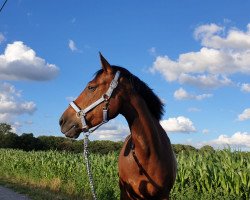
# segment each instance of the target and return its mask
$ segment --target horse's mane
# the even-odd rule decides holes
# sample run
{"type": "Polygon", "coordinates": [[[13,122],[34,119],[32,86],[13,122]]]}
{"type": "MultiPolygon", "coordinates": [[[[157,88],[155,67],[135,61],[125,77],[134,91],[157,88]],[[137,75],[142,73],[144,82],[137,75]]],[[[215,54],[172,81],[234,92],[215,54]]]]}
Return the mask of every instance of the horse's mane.
{"type": "MultiPolygon", "coordinates": [[[[143,98],[151,113],[157,120],[160,120],[164,112],[164,105],[160,99],[159,98],[147,84],[141,80],[136,76],[131,73],[126,69],[122,67],[116,66],[112,66],[113,70],[114,68],[114,73],[119,70],[121,72],[121,76],[123,76],[129,80],[132,86],[137,93],[143,98]]],[[[101,69],[94,74],[97,76],[98,76],[104,71],[101,69]]]]}

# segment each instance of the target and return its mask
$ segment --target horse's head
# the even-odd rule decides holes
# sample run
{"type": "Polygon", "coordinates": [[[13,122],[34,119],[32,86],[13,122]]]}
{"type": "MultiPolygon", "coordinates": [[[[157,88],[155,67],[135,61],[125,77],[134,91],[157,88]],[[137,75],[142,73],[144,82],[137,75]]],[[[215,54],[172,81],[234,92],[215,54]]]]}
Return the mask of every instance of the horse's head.
{"type": "Polygon", "coordinates": [[[68,137],[77,138],[83,130],[85,132],[94,127],[100,124],[104,121],[104,114],[103,109],[106,108],[108,112],[107,113],[107,118],[111,119],[115,117],[119,114],[123,99],[122,90],[122,82],[124,82],[124,79],[118,75],[118,84],[116,88],[112,91],[112,95],[106,96],[111,87],[110,85],[112,81],[114,82],[115,77],[117,73],[117,67],[112,67],[104,57],[100,54],[102,69],[98,71],[94,79],[89,82],[86,87],[74,102],[73,105],[69,106],[65,111],[61,117],[59,122],[61,127],[61,131],[68,137]],[[85,113],[82,114],[85,116],[80,116],[85,109],[89,110],[85,113]],[[99,104],[95,105],[97,101],[99,104]],[[87,108],[92,107],[91,110],[87,108]],[[99,100],[103,98],[100,102],[99,100]],[[86,126],[83,124],[86,123],[86,126]]]}

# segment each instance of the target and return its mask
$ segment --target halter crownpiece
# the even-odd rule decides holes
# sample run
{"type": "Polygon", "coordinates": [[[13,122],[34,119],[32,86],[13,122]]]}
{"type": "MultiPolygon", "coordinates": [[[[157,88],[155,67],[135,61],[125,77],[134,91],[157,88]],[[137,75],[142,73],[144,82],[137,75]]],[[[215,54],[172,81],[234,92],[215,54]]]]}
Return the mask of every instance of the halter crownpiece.
{"type": "Polygon", "coordinates": [[[70,105],[76,112],[78,117],[81,119],[82,127],[83,130],[88,130],[86,131],[90,133],[93,132],[102,125],[108,122],[109,121],[108,116],[108,101],[111,97],[114,90],[118,85],[118,80],[120,76],[120,71],[117,71],[112,81],[111,82],[109,87],[106,93],[102,95],[102,97],[84,109],[80,109],[73,100],[70,104],[70,105]],[[103,121],[99,124],[89,129],[86,123],[86,119],[85,118],[86,114],[97,106],[103,102],[106,102],[106,104],[103,108],[103,121]]]}

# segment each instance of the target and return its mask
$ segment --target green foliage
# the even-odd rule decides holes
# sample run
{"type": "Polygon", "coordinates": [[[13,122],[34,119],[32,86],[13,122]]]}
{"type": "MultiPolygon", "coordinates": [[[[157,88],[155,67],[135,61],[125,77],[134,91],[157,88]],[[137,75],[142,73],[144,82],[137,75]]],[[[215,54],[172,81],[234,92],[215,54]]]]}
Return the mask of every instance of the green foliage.
{"type": "Polygon", "coordinates": [[[4,135],[10,133],[11,133],[12,127],[11,129],[11,125],[4,123],[0,123],[0,135],[4,135]]]}
{"type": "Polygon", "coordinates": [[[213,153],[215,151],[214,148],[208,145],[206,145],[200,148],[200,152],[208,152],[213,153]]]}
{"type": "MultiPolygon", "coordinates": [[[[0,123],[0,148],[8,148],[21,149],[27,151],[36,150],[34,151],[43,150],[52,150],[65,151],[79,153],[83,152],[83,140],[75,140],[64,137],[46,136],[40,136],[37,138],[31,133],[23,133],[20,137],[16,134],[11,132],[11,126],[4,123],[0,123]]],[[[89,147],[92,152],[100,154],[108,154],[108,153],[120,151],[123,143],[122,142],[104,141],[92,141],[89,143],[89,147]]]]}
{"type": "MultiPolygon", "coordinates": [[[[48,188],[54,191],[62,192],[83,199],[91,199],[91,193],[83,157],[82,154],[74,154],[66,152],[50,151],[36,151],[25,152],[20,150],[0,149],[0,179],[14,179],[23,183],[35,185],[45,188],[48,188]]],[[[97,155],[91,154],[90,159],[91,165],[94,176],[96,191],[97,191],[98,199],[105,199],[109,200],[118,199],[119,195],[117,165],[117,154],[113,153],[114,154],[102,155],[97,155]]]]}
{"type": "Polygon", "coordinates": [[[50,150],[67,151],[72,152],[79,153],[83,151],[83,140],[75,140],[64,137],[46,136],[40,136],[37,138],[41,141],[43,148],[40,150],[50,150]]]}
{"type": "Polygon", "coordinates": [[[40,150],[42,148],[42,144],[40,140],[34,137],[32,133],[23,133],[19,138],[18,136],[17,142],[18,140],[17,148],[27,151],[36,150],[40,150]]]}
{"type": "Polygon", "coordinates": [[[91,152],[97,154],[106,154],[110,152],[116,152],[121,150],[123,143],[123,142],[104,141],[99,141],[95,140],[97,141],[93,141],[89,143],[89,147],[91,152]]]}
{"type": "Polygon", "coordinates": [[[0,148],[17,148],[18,139],[18,135],[14,134],[16,133],[11,133],[11,132],[9,133],[4,135],[0,135],[0,148]]]}
{"type": "Polygon", "coordinates": [[[173,148],[173,152],[174,150],[175,154],[178,154],[183,152],[188,153],[196,152],[197,150],[196,148],[190,145],[175,144],[173,144],[172,146],[173,148]]]}
{"type": "Polygon", "coordinates": [[[175,186],[172,195],[177,198],[179,194],[185,192],[187,198],[184,199],[197,199],[192,195],[205,196],[207,197],[203,199],[249,199],[250,187],[250,154],[243,152],[232,152],[230,150],[214,151],[212,152],[206,151],[202,153],[190,153],[192,154],[181,153],[177,156],[178,166],[178,173],[175,186]],[[191,194],[190,198],[187,195],[191,194]]]}
{"type": "MultiPolygon", "coordinates": [[[[178,167],[178,172],[175,184],[171,194],[172,199],[201,199],[205,200],[210,199],[220,199],[224,200],[237,199],[250,199],[250,152],[232,152],[229,150],[223,150],[221,151],[215,151],[211,154],[208,150],[201,153],[194,151],[187,153],[183,151],[177,155],[178,167]]],[[[68,152],[48,151],[26,152],[18,150],[4,149],[0,149],[0,179],[11,179],[49,189],[70,195],[79,199],[91,199],[91,194],[84,162],[82,154],[73,154],[68,152]]],[[[118,153],[110,153],[105,155],[95,154],[91,154],[90,159],[92,169],[94,177],[94,183],[96,188],[98,199],[108,200],[119,199],[118,174],[117,163],[118,157],[118,153]]]]}
{"type": "Polygon", "coordinates": [[[15,148],[16,146],[16,140],[18,136],[15,134],[11,132],[11,126],[8,124],[4,123],[0,123],[0,148],[15,148]]]}

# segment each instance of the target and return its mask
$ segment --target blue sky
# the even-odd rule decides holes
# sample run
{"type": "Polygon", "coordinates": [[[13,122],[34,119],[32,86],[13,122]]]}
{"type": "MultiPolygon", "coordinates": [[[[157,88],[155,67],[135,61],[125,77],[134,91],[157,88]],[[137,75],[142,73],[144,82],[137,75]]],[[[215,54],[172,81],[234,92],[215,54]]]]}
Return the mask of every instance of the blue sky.
{"type": "MultiPolygon", "coordinates": [[[[173,143],[190,144],[197,147],[207,144],[217,147],[228,144],[245,149],[250,149],[250,25],[250,0],[216,1],[200,1],[196,0],[182,1],[143,1],[135,0],[119,1],[115,0],[99,1],[95,0],[83,1],[78,0],[70,1],[61,0],[47,1],[17,0],[19,1],[8,1],[0,15],[0,122],[9,122],[18,133],[31,132],[36,136],[43,135],[51,135],[62,136],[57,120],[68,105],[70,99],[76,98],[100,66],[98,52],[101,51],[111,64],[123,66],[146,82],[158,95],[165,103],[165,113],[161,123],[173,143]]],[[[92,134],[91,139],[101,139],[122,140],[128,133],[128,128],[125,120],[120,116],[92,134]]]]}

